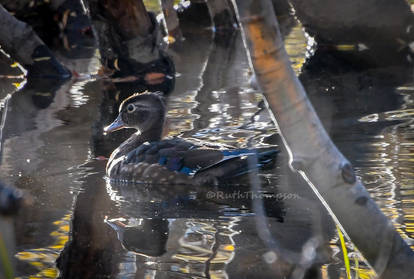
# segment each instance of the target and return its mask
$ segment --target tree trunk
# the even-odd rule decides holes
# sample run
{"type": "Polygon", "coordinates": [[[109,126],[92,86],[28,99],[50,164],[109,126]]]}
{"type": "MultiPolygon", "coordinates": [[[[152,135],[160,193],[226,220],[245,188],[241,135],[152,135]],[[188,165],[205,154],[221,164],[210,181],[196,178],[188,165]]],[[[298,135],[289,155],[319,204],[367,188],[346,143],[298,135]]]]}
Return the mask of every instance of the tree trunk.
{"type": "Polygon", "coordinates": [[[128,81],[140,81],[148,79],[147,73],[151,70],[153,72],[162,74],[163,78],[170,75],[172,79],[176,76],[171,71],[171,62],[166,54],[160,49],[161,41],[161,34],[159,26],[155,19],[154,15],[147,12],[142,0],[123,0],[119,1],[111,0],[102,1],[94,0],[90,0],[90,9],[91,15],[98,38],[102,64],[110,73],[112,77],[123,78],[128,77],[128,81]]]}
{"type": "Polygon", "coordinates": [[[174,1],[172,0],[160,0],[162,9],[163,11],[166,28],[168,32],[168,35],[175,39],[179,41],[183,39],[182,33],[180,28],[179,21],[176,10],[174,8],[174,1]]]}
{"type": "Polygon", "coordinates": [[[40,38],[36,34],[30,26],[23,22],[18,20],[7,11],[4,7],[0,5],[0,44],[3,49],[27,69],[29,77],[38,77],[47,78],[66,79],[71,76],[70,72],[62,65],[57,60],[40,38]]]}
{"type": "Polygon", "coordinates": [[[309,101],[303,88],[290,65],[289,59],[284,48],[277,22],[270,0],[233,0],[238,9],[239,22],[243,25],[244,43],[259,84],[266,98],[268,106],[273,113],[275,122],[279,126],[284,143],[290,155],[290,164],[292,169],[298,171],[308,183],[331,213],[333,218],[343,227],[350,238],[379,275],[383,278],[411,278],[414,271],[414,256],[413,252],[396,231],[371,198],[360,181],[357,180],[351,165],[338,150],[328,136],[309,101]]]}
{"type": "Polygon", "coordinates": [[[119,1],[111,0],[102,1],[94,0],[89,1],[91,16],[98,36],[102,62],[109,68],[117,70],[121,66],[115,60],[119,58],[131,59],[139,63],[146,63],[159,57],[157,49],[153,50],[157,34],[152,34],[155,28],[155,24],[151,19],[142,1],[124,0],[119,1]]]}
{"type": "Polygon", "coordinates": [[[207,4],[211,18],[212,21],[216,30],[221,30],[226,29],[233,30],[237,25],[237,24],[234,13],[232,8],[229,4],[227,0],[207,0],[207,4]]]}
{"type": "Polygon", "coordinates": [[[123,39],[132,39],[138,36],[147,36],[152,28],[152,23],[150,18],[148,14],[142,1],[126,0],[117,1],[115,0],[106,0],[101,2],[102,7],[104,8],[108,19],[111,19],[116,25],[123,39]]]}

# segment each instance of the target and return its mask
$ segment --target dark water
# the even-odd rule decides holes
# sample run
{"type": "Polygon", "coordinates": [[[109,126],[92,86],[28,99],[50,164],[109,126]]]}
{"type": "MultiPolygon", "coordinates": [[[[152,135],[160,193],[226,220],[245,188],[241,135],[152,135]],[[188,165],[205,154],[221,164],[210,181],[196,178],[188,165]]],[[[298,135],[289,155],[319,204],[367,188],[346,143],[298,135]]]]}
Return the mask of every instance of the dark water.
{"type": "MultiPolygon", "coordinates": [[[[0,102],[2,121],[0,180],[27,191],[31,198],[31,204],[23,209],[15,220],[17,259],[16,274],[22,278],[56,278],[59,273],[66,278],[272,278],[286,274],[290,267],[277,260],[285,256],[272,253],[262,232],[269,231],[282,250],[293,256],[298,264],[309,258],[315,263],[307,278],[344,278],[343,260],[335,226],[323,207],[308,187],[287,169],[287,154],[282,151],[276,168],[260,174],[263,200],[253,195],[249,188],[178,189],[153,186],[109,183],[105,178],[105,161],[99,159],[120,142],[102,134],[102,127],[113,119],[106,102],[106,85],[102,80],[88,79],[66,83],[56,91],[51,85],[28,84],[22,89],[15,89],[11,82],[22,81],[4,79],[0,102]],[[257,218],[253,209],[258,200],[264,204],[265,217],[257,218]],[[59,270],[55,264],[59,257],[59,270]]],[[[357,173],[379,205],[405,239],[411,243],[414,231],[413,183],[414,157],[414,79],[410,68],[389,65],[362,68],[348,59],[348,52],[312,51],[300,27],[295,27],[285,41],[295,69],[305,86],[315,107],[335,142],[356,168],[357,173]]],[[[170,49],[177,72],[175,88],[168,100],[168,135],[214,141],[239,147],[279,144],[277,130],[263,106],[261,94],[249,85],[251,75],[239,33],[227,38],[213,39],[210,32],[189,34],[181,46],[170,49]]],[[[97,57],[66,61],[78,73],[95,73],[99,66],[97,57]]],[[[348,242],[352,267],[369,276],[373,276],[359,255],[348,242]]],[[[293,267],[295,273],[299,279],[303,273],[300,267],[293,267]]]]}

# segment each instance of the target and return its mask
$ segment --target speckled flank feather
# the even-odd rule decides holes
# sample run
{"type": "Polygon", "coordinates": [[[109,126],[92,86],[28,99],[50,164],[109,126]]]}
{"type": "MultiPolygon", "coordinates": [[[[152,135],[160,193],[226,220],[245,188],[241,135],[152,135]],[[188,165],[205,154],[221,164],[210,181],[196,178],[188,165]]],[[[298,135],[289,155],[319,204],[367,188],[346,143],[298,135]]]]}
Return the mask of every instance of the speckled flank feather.
{"type": "Polygon", "coordinates": [[[250,170],[256,168],[260,168],[271,164],[274,160],[277,152],[274,150],[266,150],[262,151],[245,149],[223,150],[208,148],[185,141],[181,139],[168,139],[154,142],[147,142],[134,149],[127,154],[120,157],[115,161],[108,174],[112,178],[121,181],[154,183],[161,184],[216,184],[239,176],[245,174],[250,170]],[[258,162],[258,166],[248,166],[248,156],[257,156],[258,162]]]}
{"type": "Polygon", "coordinates": [[[139,183],[162,184],[191,184],[191,177],[181,173],[173,172],[169,170],[163,166],[156,164],[150,164],[145,162],[141,162],[136,164],[120,164],[115,168],[113,172],[110,176],[113,181],[126,182],[139,183]]]}

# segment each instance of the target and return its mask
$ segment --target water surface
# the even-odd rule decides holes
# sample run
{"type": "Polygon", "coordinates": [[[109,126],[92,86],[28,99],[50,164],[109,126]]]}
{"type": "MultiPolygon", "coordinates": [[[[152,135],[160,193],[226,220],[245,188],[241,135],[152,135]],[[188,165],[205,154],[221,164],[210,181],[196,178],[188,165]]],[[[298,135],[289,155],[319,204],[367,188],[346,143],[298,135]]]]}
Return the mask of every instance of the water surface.
{"type": "MultiPolygon", "coordinates": [[[[1,98],[2,125],[0,179],[25,191],[31,196],[31,205],[23,209],[15,219],[17,250],[17,276],[24,278],[55,278],[59,275],[66,278],[238,278],[274,278],[284,267],[258,232],[269,230],[281,249],[296,256],[298,263],[312,248],[317,248],[314,260],[316,272],[323,278],[343,278],[344,272],[337,234],[330,217],[310,189],[287,168],[287,156],[283,149],[275,169],[261,173],[262,189],[260,198],[253,195],[249,187],[199,189],[186,189],[152,185],[112,184],[105,179],[105,159],[124,135],[102,136],[102,127],[112,121],[113,113],[108,108],[106,83],[99,79],[87,79],[54,86],[47,84],[26,84],[23,88],[13,89],[12,81],[7,78],[1,98]],[[266,218],[257,218],[252,201],[263,201],[266,218]],[[59,257],[60,272],[55,263],[59,257]]],[[[336,144],[352,163],[374,199],[405,239],[411,243],[414,231],[413,193],[414,145],[413,114],[414,82],[411,69],[394,66],[362,69],[351,64],[346,54],[313,52],[300,26],[295,26],[285,40],[296,72],[300,77],[315,107],[336,144]]],[[[190,137],[241,147],[263,147],[280,143],[278,132],[263,104],[261,93],[250,86],[251,73],[239,33],[221,37],[205,30],[198,33],[187,33],[184,43],[169,50],[174,60],[177,74],[175,87],[169,98],[167,129],[168,136],[190,137]]],[[[86,59],[68,61],[78,72],[94,74],[99,66],[96,56],[86,59]]],[[[361,269],[366,270],[361,257],[354,253],[361,269]]]]}

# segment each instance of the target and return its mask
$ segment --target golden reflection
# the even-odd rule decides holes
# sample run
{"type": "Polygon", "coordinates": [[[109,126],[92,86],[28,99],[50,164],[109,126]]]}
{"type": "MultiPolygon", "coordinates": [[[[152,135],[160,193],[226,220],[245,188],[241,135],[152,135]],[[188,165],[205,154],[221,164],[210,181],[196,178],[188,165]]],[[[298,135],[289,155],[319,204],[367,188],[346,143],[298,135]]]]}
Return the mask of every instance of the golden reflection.
{"type": "Polygon", "coordinates": [[[168,131],[167,136],[177,136],[184,132],[193,130],[194,121],[200,117],[191,111],[199,104],[195,100],[196,94],[197,96],[197,91],[193,90],[189,90],[183,94],[179,96],[175,96],[169,100],[168,107],[167,120],[165,126],[166,131],[168,131]]]}
{"type": "Polygon", "coordinates": [[[31,279],[40,278],[58,278],[59,272],[55,265],[56,260],[63,249],[65,245],[69,238],[71,214],[66,214],[63,218],[52,223],[58,228],[50,233],[50,235],[54,240],[54,244],[44,248],[31,249],[19,252],[16,254],[16,258],[27,263],[36,268],[39,272],[33,275],[27,277],[31,279]]]}
{"type": "MultiPolygon", "coordinates": [[[[355,278],[374,279],[378,277],[374,270],[369,267],[366,263],[366,261],[360,253],[352,243],[346,240],[346,245],[348,252],[348,257],[350,262],[351,274],[351,278],[355,278]]],[[[334,263],[325,264],[321,268],[321,274],[323,279],[327,279],[331,278],[329,275],[328,269],[330,265],[336,265],[335,269],[338,269],[340,279],[346,279],[347,275],[343,261],[332,262],[334,263]],[[338,267],[339,263],[340,265],[339,270],[338,267]]],[[[340,247],[341,245],[339,236],[332,240],[330,246],[332,250],[333,257],[338,260],[343,257],[342,252],[340,247]]]]}
{"type": "Polygon", "coordinates": [[[335,48],[340,51],[353,51],[357,49],[356,45],[352,44],[337,44],[339,45],[335,45],[335,48]]]}
{"type": "Polygon", "coordinates": [[[292,64],[292,67],[297,75],[299,75],[301,71],[302,67],[305,62],[306,53],[308,48],[307,40],[301,24],[299,23],[297,26],[293,27],[291,31],[287,37],[286,35],[285,42],[286,42],[285,46],[287,54],[288,54],[292,64]]]}
{"type": "Polygon", "coordinates": [[[183,236],[178,240],[179,244],[178,252],[172,255],[172,258],[182,262],[177,270],[182,273],[191,274],[196,274],[200,276],[208,276],[210,278],[228,278],[226,271],[226,267],[234,258],[236,250],[235,244],[233,237],[240,233],[234,229],[242,217],[228,217],[217,220],[199,220],[190,219],[186,221],[186,230],[183,236]],[[200,263],[203,268],[200,269],[200,263]]]}
{"type": "MultiPolygon", "coordinates": [[[[397,231],[403,238],[411,243],[414,236],[414,187],[413,183],[414,171],[414,152],[413,147],[414,131],[412,123],[414,118],[413,98],[414,86],[400,86],[398,89],[405,102],[400,109],[391,111],[363,116],[358,121],[363,122],[393,121],[397,120],[403,122],[398,124],[384,128],[380,135],[370,138],[365,147],[367,151],[363,160],[360,164],[356,171],[363,181],[371,195],[384,213],[391,220],[397,231]]],[[[374,278],[373,271],[368,268],[362,268],[355,264],[354,268],[359,272],[359,278],[374,278]]],[[[361,262],[356,259],[357,263],[361,262]]]]}
{"type": "MultiPolygon", "coordinates": [[[[414,109],[412,109],[414,86],[403,86],[398,88],[405,102],[400,109],[381,113],[377,113],[364,116],[359,119],[360,122],[374,122],[399,120],[405,122],[384,128],[380,135],[364,138],[368,143],[364,145],[364,149],[368,150],[362,160],[359,161],[360,166],[356,168],[356,172],[361,178],[370,193],[386,216],[390,218],[398,233],[400,233],[404,239],[411,241],[414,235],[414,186],[412,182],[414,174],[414,155],[412,142],[414,137],[414,127],[409,125],[413,121],[414,109]]],[[[375,278],[375,273],[368,267],[361,268],[358,264],[363,261],[362,257],[359,253],[355,253],[355,263],[353,267],[358,273],[358,278],[375,278]]]]}

